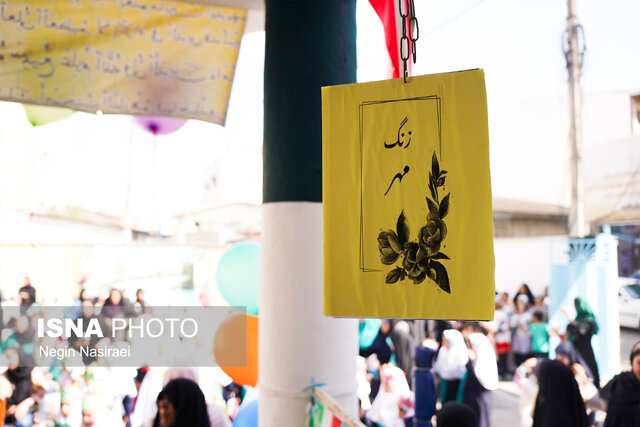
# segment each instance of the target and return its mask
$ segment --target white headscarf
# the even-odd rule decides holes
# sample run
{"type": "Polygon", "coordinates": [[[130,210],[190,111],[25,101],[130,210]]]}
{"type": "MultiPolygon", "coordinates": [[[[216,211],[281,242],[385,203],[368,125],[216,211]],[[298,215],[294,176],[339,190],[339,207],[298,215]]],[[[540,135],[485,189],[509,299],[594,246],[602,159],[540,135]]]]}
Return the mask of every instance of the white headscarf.
{"type": "Polygon", "coordinates": [[[186,366],[182,367],[171,367],[165,372],[162,386],[165,387],[171,380],[181,378],[188,379],[194,382],[199,383],[199,373],[198,368],[194,367],[189,367],[186,366]]]}
{"type": "Polygon", "coordinates": [[[398,368],[387,364],[381,367],[381,384],[380,389],[367,413],[367,417],[372,421],[378,424],[388,427],[404,427],[405,423],[399,415],[399,405],[400,399],[409,397],[411,394],[404,372],[398,368]],[[391,387],[391,391],[387,391],[385,385],[387,381],[391,387]]]}
{"type": "Polygon", "coordinates": [[[495,390],[498,385],[498,374],[495,351],[489,339],[483,333],[474,333],[469,336],[469,340],[472,348],[476,355],[476,360],[474,370],[476,376],[483,387],[488,390],[495,390]]]}
{"type": "Polygon", "coordinates": [[[466,371],[466,365],[468,361],[468,351],[462,335],[458,330],[452,329],[448,329],[443,332],[444,336],[449,342],[449,348],[441,346],[438,355],[434,364],[434,368],[440,377],[446,380],[454,380],[461,379],[466,371]]]}

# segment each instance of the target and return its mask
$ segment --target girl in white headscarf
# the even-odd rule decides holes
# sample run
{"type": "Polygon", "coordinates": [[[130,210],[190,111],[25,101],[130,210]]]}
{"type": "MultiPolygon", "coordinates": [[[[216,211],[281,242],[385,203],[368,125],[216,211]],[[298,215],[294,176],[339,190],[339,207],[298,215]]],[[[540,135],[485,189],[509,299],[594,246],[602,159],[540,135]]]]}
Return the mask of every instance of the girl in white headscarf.
{"type": "Polygon", "coordinates": [[[380,369],[381,384],[380,389],[369,410],[366,415],[368,420],[382,426],[389,427],[405,427],[404,416],[400,410],[400,402],[410,398],[411,392],[404,373],[400,368],[388,364],[384,364],[380,369]]]}
{"type": "Polygon", "coordinates": [[[468,351],[462,335],[458,330],[452,329],[448,329],[443,332],[442,345],[439,350],[434,366],[435,371],[441,379],[440,394],[441,400],[443,404],[448,401],[455,400],[461,380],[466,372],[466,365],[468,361],[468,351]]]}
{"type": "Polygon", "coordinates": [[[470,359],[467,365],[467,376],[464,384],[463,401],[470,406],[475,413],[479,422],[478,427],[490,427],[491,423],[492,391],[496,389],[498,385],[498,373],[496,359],[496,354],[493,346],[486,336],[481,333],[474,333],[469,336],[469,341],[471,345],[471,350],[469,354],[470,359]]]}

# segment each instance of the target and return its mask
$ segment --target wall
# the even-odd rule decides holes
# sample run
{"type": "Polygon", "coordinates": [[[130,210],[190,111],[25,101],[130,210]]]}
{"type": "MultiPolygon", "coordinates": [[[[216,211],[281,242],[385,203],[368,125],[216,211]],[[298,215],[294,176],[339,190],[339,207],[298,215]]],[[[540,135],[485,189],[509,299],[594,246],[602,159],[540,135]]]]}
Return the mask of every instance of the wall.
{"type": "Polygon", "coordinates": [[[566,235],[568,231],[566,217],[552,218],[515,218],[507,216],[499,216],[494,213],[494,236],[499,237],[512,237],[566,235]]]}
{"type": "Polygon", "coordinates": [[[550,276],[551,242],[556,238],[550,237],[520,237],[518,238],[494,238],[494,247],[496,266],[495,274],[497,291],[507,291],[512,296],[522,283],[526,282],[534,294],[542,294],[550,282],[550,276]]]}

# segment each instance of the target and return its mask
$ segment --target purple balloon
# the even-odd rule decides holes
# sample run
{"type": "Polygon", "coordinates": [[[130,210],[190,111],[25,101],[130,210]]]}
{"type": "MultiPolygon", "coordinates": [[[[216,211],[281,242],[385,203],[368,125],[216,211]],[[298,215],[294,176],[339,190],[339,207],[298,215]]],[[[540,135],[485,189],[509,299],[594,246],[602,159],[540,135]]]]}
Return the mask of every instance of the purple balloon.
{"type": "Polygon", "coordinates": [[[142,127],[146,130],[155,135],[161,134],[166,135],[174,132],[181,128],[187,121],[186,119],[166,117],[156,116],[134,116],[134,120],[142,127]]]}

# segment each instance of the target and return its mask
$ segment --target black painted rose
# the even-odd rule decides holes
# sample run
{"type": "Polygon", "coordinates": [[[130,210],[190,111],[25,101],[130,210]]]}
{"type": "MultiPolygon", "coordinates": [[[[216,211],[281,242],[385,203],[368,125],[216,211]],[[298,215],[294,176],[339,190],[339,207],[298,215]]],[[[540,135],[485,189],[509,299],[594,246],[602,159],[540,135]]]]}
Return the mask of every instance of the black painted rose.
{"type": "Polygon", "coordinates": [[[429,176],[428,185],[431,197],[426,197],[427,205],[429,212],[426,218],[426,224],[419,231],[416,241],[410,241],[410,229],[408,220],[403,211],[399,215],[396,226],[396,231],[390,230],[380,232],[378,236],[378,246],[383,264],[390,265],[400,262],[401,266],[397,265],[386,274],[385,282],[389,285],[409,279],[416,284],[420,284],[428,278],[446,293],[451,293],[447,269],[439,260],[451,260],[445,253],[440,252],[442,244],[447,234],[447,228],[443,220],[448,215],[450,204],[450,193],[440,198],[439,189],[444,189],[447,174],[447,170],[440,170],[435,151],[432,157],[432,166],[429,176]]]}
{"type": "Polygon", "coordinates": [[[403,266],[409,278],[413,280],[417,284],[422,282],[426,277],[427,273],[426,273],[428,262],[427,254],[416,242],[409,242],[404,245],[405,250],[404,253],[403,266]]]}
{"type": "Polygon", "coordinates": [[[445,223],[440,219],[439,215],[431,211],[427,216],[427,224],[423,227],[421,229],[419,233],[418,239],[420,247],[426,252],[427,256],[432,257],[436,255],[440,250],[442,242],[446,236],[447,230],[445,223]]]}
{"type": "Polygon", "coordinates": [[[382,263],[386,265],[390,265],[396,262],[398,258],[403,252],[403,245],[401,244],[397,235],[393,230],[380,232],[378,238],[379,248],[382,258],[382,263]]]}

